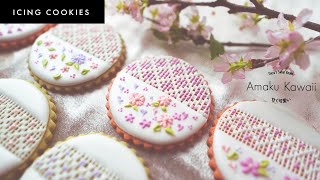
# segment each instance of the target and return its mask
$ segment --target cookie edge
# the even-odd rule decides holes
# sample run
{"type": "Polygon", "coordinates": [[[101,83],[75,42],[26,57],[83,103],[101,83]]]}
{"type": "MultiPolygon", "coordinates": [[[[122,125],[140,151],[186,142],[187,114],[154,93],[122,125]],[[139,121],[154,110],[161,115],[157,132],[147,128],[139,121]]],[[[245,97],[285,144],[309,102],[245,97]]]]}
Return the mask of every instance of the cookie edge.
{"type": "Polygon", "coordinates": [[[57,25],[55,24],[48,24],[46,25],[38,31],[26,37],[17,39],[15,40],[6,41],[0,42],[0,47],[1,51],[9,50],[13,50],[17,49],[22,48],[31,44],[35,41],[37,37],[44,33],[53,27],[57,25]]]}
{"type": "Polygon", "coordinates": [[[43,153],[43,154],[50,150],[54,147],[58,145],[62,144],[72,139],[79,137],[81,137],[89,135],[101,135],[105,137],[110,138],[120,143],[126,147],[137,157],[141,164],[144,168],[146,173],[149,180],[151,180],[151,175],[150,170],[147,165],[145,160],[142,157],[138,155],[136,150],[130,147],[129,147],[128,143],[125,142],[117,139],[117,138],[106,134],[102,132],[96,133],[98,132],[93,132],[85,134],[80,134],[76,136],[70,136],[68,137],[64,140],[56,142],[52,147],[46,149],[43,153]]]}
{"type": "Polygon", "coordinates": [[[30,75],[34,78],[34,80],[40,84],[40,85],[45,87],[49,90],[53,90],[53,91],[70,93],[70,92],[74,91],[79,92],[94,88],[92,87],[101,85],[104,80],[109,80],[111,76],[112,76],[120,70],[124,63],[126,58],[126,47],[124,41],[121,36],[122,35],[118,34],[121,40],[121,52],[119,56],[117,58],[117,62],[112,65],[108,70],[101,75],[95,79],[90,80],[77,85],[69,86],[59,86],[51,84],[43,80],[34,74],[31,69],[29,63],[29,58],[27,63],[30,75]]]}
{"type": "MultiPolygon", "coordinates": [[[[178,149],[182,149],[190,144],[194,144],[195,138],[198,138],[202,136],[204,132],[204,130],[209,124],[213,118],[214,106],[214,98],[212,94],[212,91],[209,86],[208,82],[204,79],[205,82],[209,89],[210,93],[210,98],[211,98],[209,115],[206,122],[199,130],[199,131],[193,134],[189,137],[182,141],[166,145],[158,145],[147,142],[133,136],[127,133],[118,126],[115,121],[112,114],[110,109],[109,94],[113,84],[113,82],[117,77],[119,73],[113,78],[108,87],[108,89],[106,97],[107,103],[106,102],[107,115],[109,119],[111,125],[116,131],[126,142],[131,143],[132,143],[137,146],[141,146],[145,149],[147,150],[162,151],[169,151],[174,150],[177,145],[178,149]]],[[[200,76],[204,77],[200,72],[200,76]]]]}
{"type": "Polygon", "coordinates": [[[50,141],[51,141],[53,136],[53,132],[56,126],[55,121],[56,123],[56,107],[52,97],[48,94],[48,91],[38,84],[33,82],[27,81],[28,82],[34,86],[39,90],[46,96],[49,106],[49,111],[50,109],[49,116],[49,120],[44,134],[37,147],[35,148],[31,154],[28,159],[27,159],[18,167],[10,171],[6,174],[1,177],[1,178],[8,179],[19,179],[23,173],[33,162],[36,159],[44,153],[49,146],[50,141]]]}

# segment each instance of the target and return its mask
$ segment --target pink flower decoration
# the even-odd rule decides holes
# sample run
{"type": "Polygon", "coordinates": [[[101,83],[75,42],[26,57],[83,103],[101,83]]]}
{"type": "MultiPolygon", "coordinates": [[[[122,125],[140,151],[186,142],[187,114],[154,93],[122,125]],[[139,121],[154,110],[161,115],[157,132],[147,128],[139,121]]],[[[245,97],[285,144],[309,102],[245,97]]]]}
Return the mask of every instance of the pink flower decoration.
{"type": "Polygon", "coordinates": [[[143,17],[141,11],[142,4],[141,0],[126,0],[129,12],[129,13],[132,17],[132,18],[141,23],[143,21],[143,17]]]}
{"type": "Polygon", "coordinates": [[[258,25],[259,20],[260,22],[259,15],[250,13],[243,13],[241,14],[240,15],[242,19],[241,25],[240,26],[240,30],[248,29],[253,30],[251,31],[255,34],[257,34],[260,29],[258,25]]]}
{"type": "Polygon", "coordinates": [[[166,106],[170,105],[171,100],[169,96],[163,95],[158,98],[158,99],[160,106],[166,106]]]}
{"type": "Polygon", "coordinates": [[[288,30],[293,31],[297,29],[302,27],[310,18],[312,15],[312,10],[307,9],[303,9],[298,15],[294,21],[292,22],[285,19],[283,14],[281,13],[279,14],[277,23],[280,28],[280,29],[285,31],[288,30]]]}
{"type": "Polygon", "coordinates": [[[258,170],[259,166],[260,166],[258,162],[254,162],[252,158],[250,157],[249,157],[245,159],[246,160],[240,161],[240,163],[242,167],[242,172],[246,174],[249,174],[250,173],[255,176],[259,176],[258,170]]]}
{"type": "Polygon", "coordinates": [[[142,106],[144,104],[145,100],[145,99],[144,95],[137,93],[133,93],[129,95],[129,100],[130,104],[132,104],[134,106],[142,106]]]}
{"type": "Polygon", "coordinates": [[[68,72],[70,68],[68,67],[64,67],[62,68],[61,69],[62,74],[63,73],[68,72]]]}
{"type": "Polygon", "coordinates": [[[195,6],[192,6],[189,11],[190,12],[187,12],[186,16],[189,18],[190,24],[187,25],[187,29],[189,30],[189,34],[194,37],[197,38],[195,37],[201,36],[206,39],[209,39],[211,32],[214,29],[210,26],[207,26],[206,23],[206,17],[202,17],[201,22],[198,10],[195,6]]]}
{"type": "Polygon", "coordinates": [[[300,180],[296,177],[291,177],[287,175],[285,176],[284,176],[283,180],[300,180]]]}
{"type": "Polygon", "coordinates": [[[284,32],[282,31],[275,31],[267,30],[267,34],[269,42],[273,45],[267,51],[265,57],[270,58],[279,57],[279,61],[275,62],[271,65],[276,69],[281,69],[288,68],[291,63],[293,62],[297,65],[304,70],[309,67],[310,63],[309,56],[306,52],[315,48],[320,47],[320,41],[312,41],[305,44],[303,37],[299,32],[295,31],[284,32]]]}
{"type": "Polygon", "coordinates": [[[248,64],[251,59],[251,54],[249,53],[244,56],[239,56],[235,54],[225,54],[220,57],[224,60],[223,61],[214,65],[214,71],[219,72],[224,72],[222,79],[222,81],[224,84],[228,83],[232,81],[232,79],[245,79],[245,71],[251,70],[247,67],[249,66],[244,66],[246,62],[248,64]],[[238,64],[238,67],[235,66],[238,64]],[[243,65],[239,64],[242,63],[243,65]]]}
{"type": "Polygon", "coordinates": [[[160,115],[157,119],[158,123],[163,127],[165,128],[167,127],[171,127],[173,123],[173,118],[167,115],[167,114],[164,114],[160,115]]]}
{"type": "Polygon", "coordinates": [[[108,0],[106,4],[107,10],[106,9],[107,14],[112,15],[113,15],[116,13],[124,14],[128,14],[134,19],[139,22],[141,22],[143,21],[142,10],[141,12],[142,4],[141,0],[108,0]]]}
{"type": "Polygon", "coordinates": [[[163,4],[161,5],[156,5],[150,6],[149,11],[152,17],[152,19],[156,21],[158,23],[153,23],[152,27],[161,32],[165,32],[170,30],[171,27],[176,19],[177,15],[176,14],[177,9],[175,8],[178,6],[174,5],[163,4]]]}

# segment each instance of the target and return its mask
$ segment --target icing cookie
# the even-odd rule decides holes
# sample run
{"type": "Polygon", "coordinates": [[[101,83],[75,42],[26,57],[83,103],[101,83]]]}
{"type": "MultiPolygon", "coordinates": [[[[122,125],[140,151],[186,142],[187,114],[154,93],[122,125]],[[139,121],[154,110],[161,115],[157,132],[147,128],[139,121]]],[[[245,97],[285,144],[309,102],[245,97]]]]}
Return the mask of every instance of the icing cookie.
{"type": "Polygon", "coordinates": [[[33,42],[38,36],[46,31],[54,25],[48,24],[47,25],[43,24],[0,24],[0,49],[4,49],[15,48],[33,43],[33,42]]]}
{"type": "Polygon", "coordinates": [[[51,131],[54,129],[55,125],[53,121],[55,118],[55,112],[54,114],[55,107],[46,91],[39,86],[35,85],[23,80],[13,79],[0,79],[0,160],[0,179],[12,178],[16,179],[19,173],[23,170],[47,147],[47,143],[52,137],[51,131]]]}
{"type": "Polygon", "coordinates": [[[296,180],[300,179],[311,180],[318,180],[320,177],[320,134],[303,122],[303,119],[281,106],[265,102],[251,101],[237,103],[223,111],[215,122],[215,126],[211,130],[211,135],[208,141],[209,148],[208,152],[210,159],[210,165],[214,172],[215,179],[273,179],[296,180]]]}
{"type": "Polygon", "coordinates": [[[32,75],[40,84],[45,86],[49,89],[62,90],[70,91],[71,90],[79,90],[85,88],[89,88],[105,80],[118,69],[120,68],[125,58],[125,51],[123,43],[118,33],[116,33],[109,25],[96,25],[82,24],[72,25],[65,24],[59,25],[40,36],[33,45],[31,51],[29,59],[29,68],[32,75]]]}
{"type": "Polygon", "coordinates": [[[184,145],[187,139],[191,142],[195,134],[201,134],[200,129],[206,125],[207,121],[211,116],[211,110],[213,109],[211,93],[207,83],[195,67],[180,59],[168,56],[159,56],[155,57],[146,57],[129,65],[118,74],[110,87],[107,97],[108,101],[107,105],[108,115],[111,120],[112,125],[116,128],[118,133],[122,134],[126,140],[131,141],[137,145],[142,145],[146,148],[150,148],[158,150],[163,149],[172,149],[175,144],[184,145]]]}
{"type": "Polygon", "coordinates": [[[34,179],[32,180],[49,179],[117,179],[134,179],[145,180],[149,179],[148,170],[143,164],[143,160],[136,156],[135,152],[127,147],[125,143],[121,143],[114,139],[101,134],[88,134],[90,135],[79,136],[74,138],[70,138],[63,142],[56,145],[52,148],[48,150],[29,167],[24,174],[21,179],[24,180],[34,179]]]}

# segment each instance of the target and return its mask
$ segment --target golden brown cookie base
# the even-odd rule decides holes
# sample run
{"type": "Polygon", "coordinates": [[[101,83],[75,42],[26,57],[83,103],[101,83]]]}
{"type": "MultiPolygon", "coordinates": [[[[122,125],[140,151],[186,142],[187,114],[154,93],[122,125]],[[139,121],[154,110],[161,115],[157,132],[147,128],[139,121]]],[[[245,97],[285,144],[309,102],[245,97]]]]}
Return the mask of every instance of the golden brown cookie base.
{"type": "MultiPolygon", "coordinates": [[[[69,140],[74,138],[88,135],[93,134],[99,134],[105,136],[109,138],[111,138],[124,145],[132,151],[137,157],[141,163],[144,168],[146,173],[148,177],[148,179],[151,179],[151,175],[150,170],[147,166],[146,161],[145,163],[144,159],[137,155],[137,153],[134,149],[130,148],[126,142],[122,141],[119,140],[114,137],[107,135],[103,133],[91,133],[87,134],[81,134],[77,136],[70,136],[63,141],[60,141],[55,144],[56,145],[61,144],[69,140]]],[[[48,151],[52,148],[49,148],[45,151],[48,151]]]]}
{"type": "MultiPolygon", "coordinates": [[[[165,145],[158,145],[147,142],[133,136],[127,133],[118,126],[117,125],[110,110],[109,97],[109,93],[111,89],[114,79],[113,79],[109,86],[107,95],[106,96],[107,102],[106,106],[107,110],[107,116],[109,117],[111,125],[115,128],[116,132],[124,138],[124,140],[130,143],[133,143],[134,145],[141,146],[145,149],[147,149],[157,151],[168,151],[177,149],[181,149],[188,145],[193,144],[196,138],[200,137],[203,133],[203,131],[208,125],[210,121],[213,117],[214,105],[213,97],[212,95],[211,96],[210,112],[206,123],[201,127],[199,131],[181,142],[165,145]]],[[[209,87],[210,93],[211,94],[213,94],[212,93],[210,88],[209,87]]],[[[207,81],[206,82],[208,85],[207,81]]]]}
{"type": "Polygon", "coordinates": [[[231,105],[232,106],[227,106],[223,111],[219,113],[217,117],[214,121],[212,126],[210,129],[209,137],[207,141],[208,149],[208,155],[210,159],[209,164],[209,165],[213,172],[214,179],[217,180],[223,180],[225,179],[221,173],[215,160],[213,151],[214,141],[214,134],[215,128],[220,118],[225,111],[234,106],[238,103],[237,102],[231,105]]]}
{"type": "Polygon", "coordinates": [[[122,50],[120,55],[118,58],[117,62],[113,64],[113,66],[104,73],[97,78],[93,80],[76,85],[72,86],[56,86],[44,81],[33,73],[28,64],[28,68],[31,75],[40,85],[44,86],[49,90],[64,92],[68,93],[76,91],[77,92],[87,90],[102,84],[102,82],[103,82],[110,79],[120,70],[124,63],[126,56],[126,49],[123,40],[122,41],[122,50]]]}
{"type": "Polygon", "coordinates": [[[39,36],[50,29],[51,28],[55,26],[55,24],[47,24],[47,25],[35,33],[31,35],[20,39],[12,40],[8,41],[0,42],[0,51],[9,50],[18,49],[24,47],[33,43],[38,36],[39,36]]]}
{"type": "Polygon", "coordinates": [[[46,130],[42,138],[37,147],[33,151],[33,152],[25,162],[17,168],[9,172],[5,175],[1,177],[0,178],[0,179],[9,180],[13,179],[11,180],[19,179],[19,178],[27,167],[29,167],[35,159],[41,155],[48,147],[48,145],[52,138],[52,133],[56,126],[55,122],[56,118],[56,112],[55,114],[56,108],[52,98],[44,88],[42,88],[39,84],[31,83],[33,84],[45,95],[46,95],[48,101],[50,112],[49,114],[49,118],[46,130]]]}

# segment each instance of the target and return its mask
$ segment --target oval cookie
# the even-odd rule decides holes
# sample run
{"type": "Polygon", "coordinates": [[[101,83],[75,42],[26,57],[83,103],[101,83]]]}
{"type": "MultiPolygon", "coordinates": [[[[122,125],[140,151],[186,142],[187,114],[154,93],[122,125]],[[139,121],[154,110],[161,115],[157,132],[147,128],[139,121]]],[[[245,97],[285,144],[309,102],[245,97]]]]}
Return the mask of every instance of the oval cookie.
{"type": "Polygon", "coordinates": [[[237,103],[226,109],[217,119],[211,133],[212,134],[208,141],[210,147],[208,151],[209,157],[211,158],[210,165],[214,172],[215,179],[273,179],[296,180],[301,179],[312,180],[316,180],[320,178],[320,134],[314,129],[305,124],[303,119],[281,106],[266,102],[250,101],[237,103]]]}
{"type": "Polygon", "coordinates": [[[132,179],[147,180],[148,176],[147,169],[144,167],[142,159],[136,156],[136,154],[124,144],[112,138],[99,134],[91,134],[67,139],[65,142],[59,143],[47,151],[33,163],[31,167],[29,167],[22,177],[21,180],[27,180],[31,179],[35,180],[42,179],[120,179],[132,179]]]}
{"type": "Polygon", "coordinates": [[[106,80],[114,71],[120,67],[124,60],[125,50],[120,36],[108,25],[96,25],[82,24],[74,25],[64,24],[62,25],[58,25],[39,37],[33,45],[31,51],[29,59],[29,68],[33,76],[40,84],[44,85],[50,89],[61,90],[79,90],[84,88],[88,88],[100,83],[102,80],[106,80]]]}
{"type": "Polygon", "coordinates": [[[24,80],[12,79],[0,79],[0,160],[0,179],[11,176],[11,178],[18,178],[13,175],[17,175],[44,150],[47,146],[46,142],[51,139],[51,132],[55,125],[53,121],[55,117],[54,111],[55,107],[50,98],[46,93],[46,91],[24,80]]]}
{"type": "Polygon", "coordinates": [[[38,36],[49,29],[49,28],[53,26],[54,25],[48,24],[0,24],[0,46],[1,50],[4,49],[16,48],[20,46],[24,46],[33,43],[33,42],[37,37],[38,36]]]}
{"type": "Polygon", "coordinates": [[[210,113],[213,108],[210,89],[202,76],[195,67],[178,58],[167,56],[159,56],[155,57],[146,57],[129,65],[117,75],[113,82],[107,95],[108,101],[107,105],[108,111],[108,115],[112,122],[112,125],[117,128],[117,132],[124,135],[125,139],[133,141],[136,144],[141,144],[146,148],[160,149],[164,148],[169,149],[173,148],[173,144],[184,144],[187,139],[192,140],[194,135],[205,125],[210,117],[210,113]]]}

